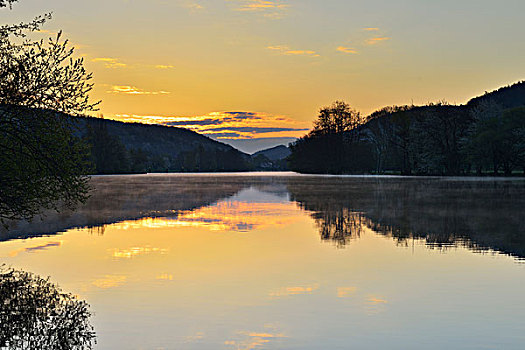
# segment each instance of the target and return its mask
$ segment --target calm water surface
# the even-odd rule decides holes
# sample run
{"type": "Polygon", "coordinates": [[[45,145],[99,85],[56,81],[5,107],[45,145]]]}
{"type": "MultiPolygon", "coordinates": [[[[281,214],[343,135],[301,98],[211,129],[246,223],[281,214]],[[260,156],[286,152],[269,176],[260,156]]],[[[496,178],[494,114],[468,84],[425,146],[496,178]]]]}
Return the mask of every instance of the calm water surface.
{"type": "Polygon", "coordinates": [[[49,214],[43,221],[21,224],[0,235],[0,259],[11,266],[45,276],[92,305],[99,349],[525,349],[525,222],[525,180],[432,178],[320,177],[285,174],[231,175],[154,175],[96,177],[91,181],[95,191],[88,204],[75,213],[49,214]]]}

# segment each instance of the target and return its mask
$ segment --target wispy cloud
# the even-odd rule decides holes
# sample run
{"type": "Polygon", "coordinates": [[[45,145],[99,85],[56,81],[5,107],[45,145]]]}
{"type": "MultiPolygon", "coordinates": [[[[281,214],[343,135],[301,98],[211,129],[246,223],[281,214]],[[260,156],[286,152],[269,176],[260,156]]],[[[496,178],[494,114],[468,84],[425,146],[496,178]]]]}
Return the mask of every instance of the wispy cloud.
{"type": "Polygon", "coordinates": [[[111,89],[106,93],[120,94],[141,95],[157,95],[170,94],[170,92],[161,90],[162,91],[146,91],[142,89],[140,89],[134,86],[120,85],[115,85],[111,87],[111,89]]]}
{"type": "Polygon", "coordinates": [[[225,112],[214,112],[201,116],[184,117],[168,116],[145,116],[120,114],[115,116],[116,119],[128,122],[137,122],[149,124],[156,124],[186,128],[208,136],[215,139],[230,139],[243,140],[268,137],[297,137],[301,136],[308,130],[309,124],[305,122],[301,122],[282,116],[276,116],[258,112],[238,111],[227,111],[225,112]]]}
{"type": "Polygon", "coordinates": [[[387,41],[391,39],[390,37],[376,37],[368,39],[366,41],[367,46],[368,45],[374,45],[387,41]]]}
{"type": "Polygon", "coordinates": [[[172,65],[164,65],[158,64],[160,65],[155,65],[155,68],[160,69],[169,69],[176,68],[172,65]]]}
{"type": "Polygon", "coordinates": [[[242,0],[239,8],[237,9],[240,11],[262,11],[280,9],[284,9],[290,6],[285,4],[281,1],[277,0],[242,0]]]}
{"type": "Polygon", "coordinates": [[[113,68],[111,69],[119,68],[123,68],[127,67],[127,64],[121,62],[117,59],[116,58],[112,58],[100,57],[101,58],[96,58],[92,59],[92,62],[100,62],[104,63],[106,68],[113,68]]]}
{"type": "Polygon", "coordinates": [[[230,0],[236,4],[234,9],[237,11],[249,13],[257,13],[261,14],[265,17],[271,19],[279,19],[283,18],[287,10],[290,6],[281,0],[230,0]]]}
{"type": "Polygon", "coordinates": [[[380,29],[376,27],[367,27],[362,29],[365,31],[379,31],[380,29]]]}
{"type": "Polygon", "coordinates": [[[289,48],[291,47],[278,45],[279,46],[267,46],[267,49],[278,52],[279,54],[293,56],[305,56],[316,57],[320,57],[320,56],[316,51],[310,50],[301,50],[293,49],[289,48]]]}
{"type": "Polygon", "coordinates": [[[356,49],[348,47],[343,46],[339,46],[337,49],[337,51],[348,54],[356,54],[359,52],[356,49]]]}
{"type": "Polygon", "coordinates": [[[195,1],[188,0],[190,1],[183,1],[181,5],[181,6],[189,9],[193,11],[196,11],[204,9],[204,6],[195,1]]]}

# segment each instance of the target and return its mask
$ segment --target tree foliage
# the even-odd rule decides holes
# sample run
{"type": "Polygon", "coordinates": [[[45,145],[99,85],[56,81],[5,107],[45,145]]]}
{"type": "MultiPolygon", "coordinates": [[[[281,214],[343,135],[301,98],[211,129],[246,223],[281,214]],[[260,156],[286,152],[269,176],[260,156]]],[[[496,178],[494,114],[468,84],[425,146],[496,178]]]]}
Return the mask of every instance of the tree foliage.
{"type": "MultiPolygon", "coordinates": [[[[79,115],[86,111],[95,109],[97,105],[89,102],[89,93],[92,89],[91,76],[84,68],[82,59],[73,59],[74,52],[60,32],[54,39],[33,41],[28,38],[28,34],[39,29],[51,15],[42,15],[30,22],[0,27],[0,165],[0,221],[4,223],[8,220],[30,219],[45,209],[58,209],[62,206],[72,207],[86,199],[88,190],[86,174],[86,160],[87,150],[74,134],[75,126],[64,114],[79,115]]],[[[1,7],[9,5],[14,1],[2,1],[1,7]]]]}
{"type": "Polygon", "coordinates": [[[95,332],[89,320],[90,316],[89,306],[86,302],[77,300],[73,295],[64,293],[59,288],[48,280],[27,272],[0,266],[0,348],[13,350],[36,349],[51,349],[76,350],[91,349],[95,342],[95,332]]]}
{"type": "Polygon", "coordinates": [[[511,87],[507,87],[473,100],[466,105],[458,106],[444,102],[430,103],[425,106],[401,106],[387,107],[371,114],[363,125],[359,114],[340,102],[322,109],[311,132],[291,145],[292,153],[288,159],[291,170],[314,173],[392,173],[426,175],[463,175],[488,173],[510,175],[517,170],[525,170],[525,116],[524,109],[525,101],[523,95],[525,83],[518,83],[511,87]]]}

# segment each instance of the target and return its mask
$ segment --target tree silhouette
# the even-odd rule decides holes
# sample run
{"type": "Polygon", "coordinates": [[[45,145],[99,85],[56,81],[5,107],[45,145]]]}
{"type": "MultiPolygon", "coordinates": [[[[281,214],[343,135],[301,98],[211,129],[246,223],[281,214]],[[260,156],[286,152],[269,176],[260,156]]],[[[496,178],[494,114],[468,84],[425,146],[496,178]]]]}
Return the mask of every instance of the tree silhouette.
{"type": "Polygon", "coordinates": [[[89,321],[90,315],[89,306],[86,302],[77,300],[73,295],[63,293],[59,287],[40,277],[30,273],[0,266],[0,349],[49,349],[78,350],[91,349],[95,342],[95,332],[89,321]]]}
{"type": "MultiPolygon", "coordinates": [[[[72,207],[86,199],[88,190],[86,174],[87,150],[74,134],[75,126],[70,118],[65,118],[64,114],[79,115],[86,111],[95,109],[96,103],[89,102],[89,93],[92,89],[91,76],[84,68],[82,59],[73,59],[73,48],[68,47],[68,41],[62,39],[61,33],[49,40],[32,41],[26,38],[27,34],[38,29],[49,19],[50,15],[37,16],[32,22],[0,27],[0,165],[0,221],[5,225],[7,220],[31,219],[44,209],[58,209],[63,206],[72,207]]],[[[1,1],[1,7],[5,7],[13,1],[1,1]]]]}

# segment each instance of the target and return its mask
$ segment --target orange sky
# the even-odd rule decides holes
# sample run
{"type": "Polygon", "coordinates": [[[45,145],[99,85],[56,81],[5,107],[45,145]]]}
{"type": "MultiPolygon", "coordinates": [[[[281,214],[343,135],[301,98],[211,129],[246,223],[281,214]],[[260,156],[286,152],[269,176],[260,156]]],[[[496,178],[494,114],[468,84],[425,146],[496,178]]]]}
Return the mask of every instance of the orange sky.
{"type": "Polygon", "coordinates": [[[453,103],[463,103],[472,97],[524,78],[525,47],[521,43],[525,25],[521,15],[525,12],[525,2],[518,0],[473,0],[432,2],[413,0],[394,1],[386,0],[159,0],[148,1],[124,0],[48,0],[21,0],[10,10],[0,9],[0,20],[4,23],[26,21],[41,13],[52,11],[55,18],[44,27],[46,36],[62,29],[86,61],[87,68],[95,73],[93,98],[102,100],[100,112],[109,118],[147,122],[174,123],[225,141],[233,139],[267,139],[282,143],[285,138],[301,136],[310,128],[319,108],[341,98],[365,114],[387,105],[412,103],[419,104],[445,99],[453,103]]]}

